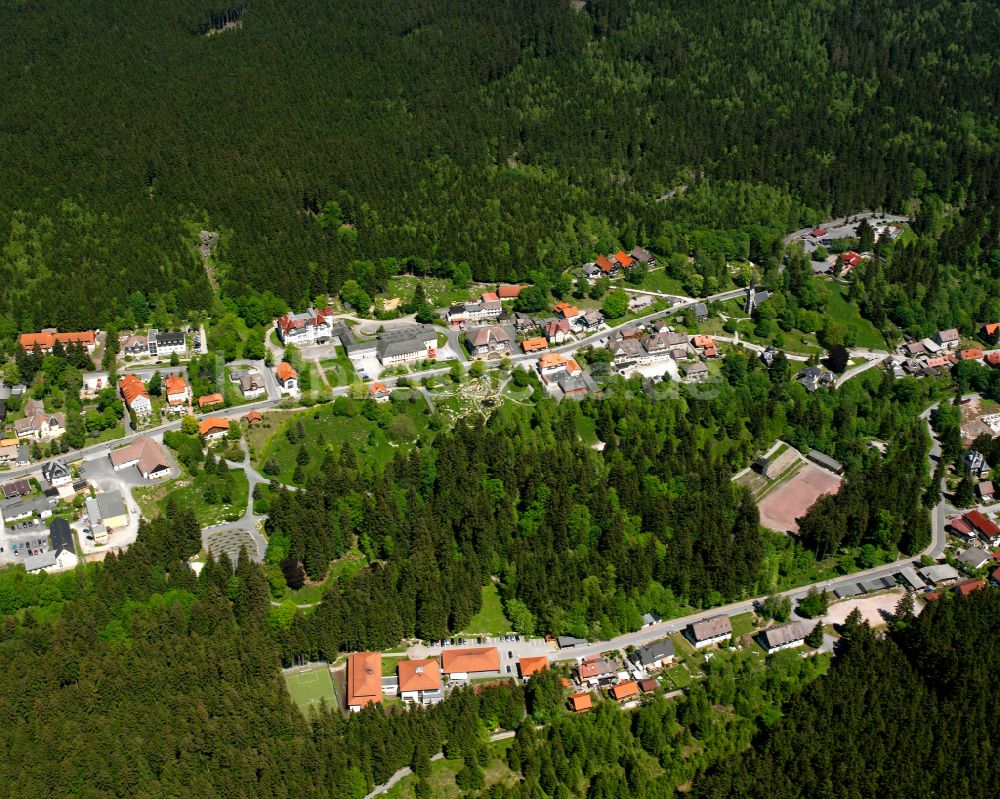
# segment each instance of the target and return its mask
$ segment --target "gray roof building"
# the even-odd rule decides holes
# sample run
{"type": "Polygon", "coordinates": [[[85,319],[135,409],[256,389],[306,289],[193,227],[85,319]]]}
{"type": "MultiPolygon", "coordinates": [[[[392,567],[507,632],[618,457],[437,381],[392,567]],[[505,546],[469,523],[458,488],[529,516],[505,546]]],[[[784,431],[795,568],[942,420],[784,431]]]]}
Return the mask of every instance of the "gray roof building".
{"type": "Polygon", "coordinates": [[[631,656],[632,661],[644,667],[648,667],[666,660],[673,658],[675,654],[675,647],[672,641],[668,639],[661,639],[636,649],[631,656]]]}
{"type": "Polygon", "coordinates": [[[690,633],[690,637],[697,642],[708,641],[731,635],[732,633],[732,626],[730,618],[725,615],[718,615],[707,619],[690,624],[687,629],[690,633]]]}
{"type": "Polygon", "coordinates": [[[959,573],[955,568],[948,564],[938,564],[933,566],[922,568],[919,573],[926,581],[932,584],[936,584],[944,581],[958,579],[959,573]]]}
{"type": "Polygon", "coordinates": [[[824,468],[837,474],[842,474],[844,470],[843,464],[831,457],[813,448],[807,456],[809,460],[824,468]]]}
{"type": "Polygon", "coordinates": [[[978,569],[993,559],[990,554],[977,547],[969,547],[961,552],[956,558],[959,562],[969,566],[974,569],[978,569]]]}
{"type": "Polygon", "coordinates": [[[911,566],[901,568],[899,575],[909,588],[916,590],[923,590],[926,586],[926,582],[917,575],[916,570],[911,566]]]}
{"type": "Polygon", "coordinates": [[[790,623],[769,628],[762,633],[763,638],[767,648],[772,649],[796,644],[804,641],[806,634],[805,627],[802,622],[796,621],[790,623]]]}
{"type": "Polygon", "coordinates": [[[125,502],[118,491],[101,493],[97,496],[96,500],[102,519],[112,518],[123,515],[127,513],[125,502]]]}

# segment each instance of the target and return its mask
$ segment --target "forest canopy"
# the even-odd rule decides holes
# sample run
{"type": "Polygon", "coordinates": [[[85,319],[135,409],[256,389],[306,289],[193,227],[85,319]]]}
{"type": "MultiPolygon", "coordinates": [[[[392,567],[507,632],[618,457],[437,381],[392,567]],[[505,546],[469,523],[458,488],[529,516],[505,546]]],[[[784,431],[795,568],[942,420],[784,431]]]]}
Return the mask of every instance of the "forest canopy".
{"type": "Polygon", "coordinates": [[[709,229],[728,257],[766,256],[780,235],[826,213],[882,205],[900,209],[913,196],[961,206],[996,177],[999,9],[993,2],[780,2],[751,4],[593,0],[584,13],[544,0],[395,0],[207,5],[201,0],[87,4],[4,3],[0,8],[0,166],[0,310],[21,327],[98,327],[124,313],[127,295],[136,289],[182,313],[209,307],[208,279],[195,249],[200,228],[221,231],[213,277],[231,297],[268,289],[293,305],[358,278],[370,294],[393,271],[423,272],[465,261],[480,280],[522,279],[534,270],[550,276],[616,242],[689,252],[709,229]]]}

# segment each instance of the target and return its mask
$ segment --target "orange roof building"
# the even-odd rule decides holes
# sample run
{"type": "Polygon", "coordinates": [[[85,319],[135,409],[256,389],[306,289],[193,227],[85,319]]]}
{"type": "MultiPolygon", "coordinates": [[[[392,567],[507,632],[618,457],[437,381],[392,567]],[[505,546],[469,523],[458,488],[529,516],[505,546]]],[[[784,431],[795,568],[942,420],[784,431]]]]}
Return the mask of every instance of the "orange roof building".
{"type": "Polygon", "coordinates": [[[616,701],[621,701],[638,695],[639,691],[638,684],[634,681],[629,681],[618,684],[611,689],[611,694],[616,701]]]}
{"type": "Polygon", "coordinates": [[[166,378],[164,382],[165,392],[169,404],[174,405],[179,405],[184,403],[187,399],[189,395],[189,388],[187,383],[181,376],[173,375],[166,378]]]}
{"type": "Polygon", "coordinates": [[[214,407],[218,405],[224,404],[225,400],[222,394],[216,392],[214,393],[203,396],[198,399],[199,408],[203,409],[209,407],[214,407]]]}
{"type": "Polygon", "coordinates": [[[388,399],[390,396],[390,391],[382,382],[373,382],[369,388],[369,394],[370,398],[380,401],[388,399]]]}
{"type": "Polygon", "coordinates": [[[991,323],[985,324],[983,328],[984,332],[988,335],[992,335],[996,333],[1000,328],[1000,322],[995,323],[991,323]]]}
{"type": "Polygon", "coordinates": [[[548,668],[549,664],[548,658],[544,656],[539,656],[535,657],[530,657],[520,658],[518,662],[519,671],[522,679],[527,678],[541,670],[548,668]]]}
{"type": "Polygon", "coordinates": [[[288,362],[282,361],[276,368],[275,372],[279,381],[285,384],[288,380],[297,378],[297,372],[288,362]]]}
{"type": "Polygon", "coordinates": [[[359,711],[368,704],[382,702],[381,666],[382,655],[378,652],[359,652],[349,655],[347,666],[347,701],[348,709],[352,712],[359,711]]]}
{"type": "Polygon", "coordinates": [[[137,397],[144,396],[148,401],[149,395],[145,385],[137,376],[128,374],[122,377],[119,381],[119,389],[127,404],[132,405],[137,397]]]}
{"type": "Polygon", "coordinates": [[[590,693],[585,692],[583,693],[575,694],[568,698],[571,709],[575,712],[582,712],[591,709],[593,705],[590,693]]]}
{"type": "Polygon", "coordinates": [[[566,357],[556,352],[550,352],[542,355],[538,361],[538,367],[540,371],[546,372],[566,368],[569,361],[566,357]]]}
{"type": "Polygon", "coordinates": [[[500,298],[496,292],[486,292],[481,295],[480,301],[484,303],[489,302],[499,302],[500,298]]]}
{"type": "Polygon", "coordinates": [[[571,319],[580,315],[580,311],[577,307],[564,302],[559,302],[554,308],[555,313],[565,319],[571,319]]]}
{"type": "Polygon", "coordinates": [[[459,675],[489,672],[500,672],[499,651],[494,647],[483,647],[481,648],[447,649],[442,652],[441,659],[443,672],[455,678],[460,678],[459,675]]]}
{"type": "Polygon", "coordinates": [[[504,284],[498,285],[497,294],[501,300],[517,298],[520,294],[522,289],[522,285],[504,284]]]}
{"type": "Polygon", "coordinates": [[[987,363],[993,366],[1000,365],[1000,351],[995,351],[987,354],[985,359],[987,363]]]}
{"type": "Polygon", "coordinates": [[[229,419],[218,417],[207,417],[199,424],[199,432],[202,437],[209,438],[216,438],[227,433],[230,427],[229,419]]]}
{"type": "Polygon", "coordinates": [[[606,256],[602,255],[596,258],[595,265],[605,274],[609,274],[614,270],[615,266],[606,256]]]}
{"type": "Polygon", "coordinates": [[[627,254],[624,251],[620,250],[614,256],[615,261],[621,266],[625,268],[631,267],[634,263],[634,260],[627,254]]]}
{"type": "Polygon", "coordinates": [[[693,344],[695,348],[702,348],[714,346],[714,340],[712,336],[708,335],[695,335],[693,339],[693,344]]]}
{"type": "Polygon", "coordinates": [[[397,665],[397,669],[400,694],[414,694],[420,692],[441,690],[442,685],[440,665],[436,659],[402,660],[397,665]]]}
{"type": "Polygon", "coordinates": [[[37,333],[22,333],[19,338],[19,342],[22,349],[28,351],[38,348],[41,352],[50,352],[56,343],[66,346],[73,344],[78,344],[88,351],[92,351],[96,345],[96,335],[94,331],[85,331],[60,333],[53,329],[47,329],[37,333]]]}
{"type": "Polygon", "coordinates": [[[538,337],[534,338],[528,339],[522,342],[522,348],[525,353],[532,353],[547,350],[548,348],[548,341],[543,337],[538,337]]]}
{"type": "Polygon", "coordinates": [[[259,423],[263,421],[263,417],[260,411],[254,410],[247,414],[246,419],[249,424],[259,423]]]}
{"type": "Polygon", "coordinates": [[[983,579],[967,579],[956,584],[955,589],[957,593],[963,596],[967,596],[973,592],[984,588],[985,583],[983,579]]]}
{"type": "Polygon", "coordinates": [[[959,355],[961,360],[966,361],[983,359],[984,355],[984,351],[980,348],[968,348],[960,351],[959,355]]]}

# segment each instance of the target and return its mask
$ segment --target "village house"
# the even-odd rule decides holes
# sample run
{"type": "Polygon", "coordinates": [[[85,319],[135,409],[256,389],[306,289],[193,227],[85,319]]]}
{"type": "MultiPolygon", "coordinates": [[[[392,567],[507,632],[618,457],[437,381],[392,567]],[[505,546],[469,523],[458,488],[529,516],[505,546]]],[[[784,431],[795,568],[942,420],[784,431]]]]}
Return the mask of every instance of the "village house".
{"type": "Polygon", "coordinates": [[[13,480],[6,483],[2,486],[3,494],[5,499],[10,499],[18,497],[29,496],[33,490],[28,478],[20,478],[22,479],[13,480]]]}
{"type": "Polygon", "coordinates": [[[561,374],[567,374],[571,376],[578,376],[582,374],[582,370],[574,359],[568,358],[558,353],[553,352],[543,354],[539,359],[537,363],[538,369],[543,381],[547,382],[554,377],[561,374]]]}
{"type": "Polygon", "coordinates": [[[168,460],[159,444],[147,436],[141,436],[127,446],[110,451],[108,456],[113,468],[117,472],[135,466],[143,478],[148,480],[157,479],[168,476],[170,472],[170,466],[168,460]]]}
{"type": "Polygon", "coordinates": [[[959,360],[964,361],[979,361],[984,359],[984,351],[980,348],[969,348],[960,350],[959,355],[959,360]]]}
{"type": "Polygon", "coordinates": [[[636,261],[649,265],[655,265],[655,259],[649,251],[639,246],[635,246],[630,253],[631,257],[636,261]]]}
{"type": "Polygon", "coordinates": [[[248,425],[258,424],[263,422],[263,416],[260,411],[256,410],[252,410],[245,416],[248,425]]]}
{"type": "Polygon", "coordinates": [[[369,398],[379,403],[389,402],[390,398],[390,391],[382,382],[375,382],[370,385],[368,392],[369,398]]]}
{"type": "Polygon", "coordinates": [[[440,702],[444,697],[440,666],[436,659],[403,660],[397,664],[398,688],[401,701],[424,705],[431,705],[440,702]]]}
{"type": "Polygon", "coordinates": [[[694,312],[696,321],[701,322],[707,321],[708,317],[708,307],[706,303],[702,302],[699,302],[694,305],[694,312]]]}
{"type": "Polygon", "coordinates": [[[675,656],[675,645],[668,639],[662,639],[637,648],[630,656],[630,660],[638,667],[647,672],[661,668],[672,663],[675,656]]]}
{"type": "Polygon", "coordinates": [[[258,371],[251,369],[241,374],[238,380],[243,397],[247,399],[254,399],[262,396],[266,394],[266,385],[263,377],[258,371]]]}
{"type": "Polygon", "coordinates": [[[199,424],[199,434],[207,441],[216,440],[225,437],[229,430],[230,426],[228,419],[220,417],[207,417],[199,424]]]}
{"type": "Polygon", "coordinates": [[[819,366],[812,366],[798,373],[796,379],[807,391],[811,393],[821,388],[829,388],[835,385],[836,381],[835,375],[831,372],[819,366]]]}
{"type": "Polygon", "coordinates": [[[37,350],[44,354],[50,354],[56,344],[66,347],[73,345],[79,345],[89,353],[93,353],[96,347],[96,331],[66,332],[61,333],[55,328],[46,328],[38,333],[20,333],[19,342],[22,350],[28,351],[37,350]]]}
{"type": "Polygon", "coordinates": [[[381,333],[376,346],[376,353],[379,360],[385,367],[416,360],[435,360],[437,356],[437,331],[429,325],[411,325],[381,333]]]}
{"type": "Polygon", "coordinates": [[[985,586],[985,581],[981,579],[967,579],[959,582],[954,586],[954,592],[964,597],[966,597],[976,591],[983,589],[985,586]]]}
{"type": "Polygon", "coordinates": [[[995,546],[1000,544],[1000,527],[977,510],[973,510],[966,513],[963,518],[973,528],[980,539],[990,546],[995,546]]]}
{"type": "Polygon", "coordinates": [[[769,653],[803,645],[807,634],[804,623],[798,621],[766,629],[761,633],[760,638],[763,647],[769,653]]]}
{"type": "Polygon", "coordinates": [[[992,561],[992,556],[987,552],[975,546],[966,549],[959,553],[956,559],[961,563],[969,567],[974,570],[978,570],[988,563],[992,561]]]}
{"type": "Polygon", "coordinates": [[[275,368],[275,376],[281,388],[286,391],[293,391],[297,389],[297,371],[286,361],[282,361],[275,368]]]}
{"type": "Polygon", "coordinates": [[[527,680],[534,674],[549,667],[549,663],[548,658],[544,656],[528,657],[520,658],[518,662],[518,668],[520,676],[523,680],[527,680]]]}
{"type": "Polygon", "coordinates": [[[684,376],[688,381],[695,382],[703,382],[709,379],[709,369],[703,362],[696,362],[689,364],[684,364],[683,369],[684,376]]]}
{"type": "Polygon", "coordinates": [[[527,354],[531,354],[542,351],[546,351],[548,348],[548,343],[544,337],[537,337],[524,340],[521,344],[522,350],[527,354]]]}
{"type": "Polygon", "coordinates": [[[609,344],[613,357],[614,364],[619,368],[625,368],[640,363],[648,362],[649,359],[646,351],[642,343],[635,339],[625,338],[621,338],[616,341],[612,340],[609,344]]]}
{"type": "Polygon", "coordinates": [[[556,345],[564,343],[571,337],[569,320],[565,319],[552,319],[545,324],[544,331],[544,335],[550,345],[556,345]]]}
{"type": "Polygon", "coordinates": [[[569,697],[568,702],[570,709],[574,712],[583,712],[592,708],[592,699],[590,693],[586,692],[582,692],[569,697]]]}
{"type": "Polygon", "coordinates": [[[35,400],[30,400],[24,404],[25,417],[14,421],[14,429],[17,439],[46,440],[58,438],[65,433],[65,414],[61,412],[48,413],[44,411],[43,402],[35,400]]]}
{"type": "Polygon", "coordinates": [[[502,327],[495,325],[489,325],[469,329],[465,335],[467,348],[473,357],[485,357],[495,353],[509,354],[511,346],[511,337],[502,327]]]}
{"type": "Polygon", "coordinates": [[[958,571],[954,567],[949,564],[937,564],[920,569],[919,573],[927,583],[934,585],[953,580],[957,580],[960,576],[958,571]]]}
{"type": "Polygon", "coordinates": [[[140,335],[130,335],[120,347],[120,354],[127,357],[146,357],[149,352],[148,337],[140,335]]]}
{"type": "Polygon", "coordinates": [[[988,478],[991,472],[991,467],[986,461],[984,456],[979,452],[971,449],[966,451],[963,457],[963,466],[966,472],[971,476],[980,480],[988,478]]]}
{"type": "Polygon", "coordinates": [[[958,348],[960,341],[960,336],[957,329],[952,328],[939,331],[934,335],[934,341],[940,348],[954,349],[958,348]]]}
{"type": "Polygon", "coordinates": [[[380,652],[357,652],[349,655],[347,663],[347,707],[350,712],[358,712],[369,704],[382,704],[382,691],[381,666],[382,657],[380,652]]]}
{"type": "Polygon", "coordinates": [[[611,257],[621,269],[630,269],[635,263],[631,256],[630,256],[620,249],[611,257]]]}
{"type": "Polygon", "coordinates": [[[199,410],[203,410],[224,405],[225,399],[221,393],[215,392],[198,397],[199,410]]]}
{"type": "Polygon", "coordinates": [[[294,314],[286,313],[275,321],[275,328],[278,336],[283,344],[320,344],[328,342],[332,337],[333,333],[332,324],[332,308],[327,308],[320,310],[310,308],[303,313],[294,314]]]}
{"type": "Polygon", "coordinates": [[[618,684],[612,687],[610,693],[614,700],[620,702],[636,697],[639,693],[638,683],[634,681],[627,681],[618,684]]]}
{"type": "Polygon", "coordinates": [[[60,460],[53,460],[44,464],[42,468],[42,476],[52,487],[57,487],[71,483],[73,479],[71,471],[68,465],[64,462],[60,460]]]}
{"type": "Polygon", "coordinates": [[[164,392],[167,400],[168,406],[171,412],[180,412],[191,400],[191,390],[189,384],[181,377],[177,375],[171,375],[164,380],[164,392]]]}
{"type": "Polygon", "coordinates": [[[599,268],[595,262],[588,262],[583,265],[582,270],[582,274],[588,281],[592,281],[597,278],[602,274],[600,267],[599,268]]]}
{"type": "Polygon", "coordinates": [[[599,330],[602,325],[604,325],[605,319],[603,315],[599,310],[591,309],[579,315],[573,320],[573,324],[582,331],[591,332],[599,330]]]}
{"type": "Polygon", "coordinates": [[[445,649],[441,654],[442,672],[448,676],[450,680],[457,681],[469,680],[470,675],[499,674],[500,670],[499,651],[494,647],[483,647],[479,648],[455,649],[445,649]]]}
{"type": "Polygon", "coordinates": [[[595,258],[595,264],[603,276],[609,276],[618,268],[617,264],[611,261],[608,257],[602,255],[595,258]]]}
{"type": "Polygon", "coordinates": [[[520,294],[524,286],[513,284],[500,284],[497,289],[497,296],[502,301],[516,299],[520,294]]]}
{"type": "Polygon", "coordinates": [[[696,648],[701,648],[729,640],[732,635],[732,626],[730,618],[725,615],[717,615],[688,625],[685,629],[684,634],[696,648]]]}
{"type": "Polygon", "coordinates": [[[993,500],[995,493],[995,488],[992,481],[982,481],[976,485],[976,493],[979,499],[983,502],[988,503],[993,500]]]}
{"type": "Polygon", "coordinates": [[[577,665],[575,670],[577,681],[582,685],[596,686],[603,683],[607,683],[616,678],[617,672],[616,664],[606,658],[596,657],[577,665]]]}
{"type": "Polygon", "coordinates": [[[152,412],[152,402],[145,386],[139,378],[133,375],[126,375],[119,380],[119,391],[127,406],[140,418],[148,417],[152,412]]]}
{"type": "Polygon", "coordinates": [[[580,311],[577,307],[565,302],[560,302],[553,309],[559,319],[560,318],[570,321],[574,320],[580,315],[580,311]]]}

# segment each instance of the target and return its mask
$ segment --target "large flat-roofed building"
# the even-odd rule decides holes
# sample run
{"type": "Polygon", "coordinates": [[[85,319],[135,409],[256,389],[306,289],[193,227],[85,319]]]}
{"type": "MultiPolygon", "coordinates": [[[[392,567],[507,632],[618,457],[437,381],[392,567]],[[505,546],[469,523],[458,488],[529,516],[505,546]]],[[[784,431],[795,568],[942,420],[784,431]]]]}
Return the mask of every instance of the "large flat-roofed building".
{"type": "Polygon", "coordinates": [[[382,333],[376,345],[376,353],[379,360],[383,365],[388,365],[416,360],[435,359],[437,355],[437,331],[429,325],[411,325],[382,333]]]}

